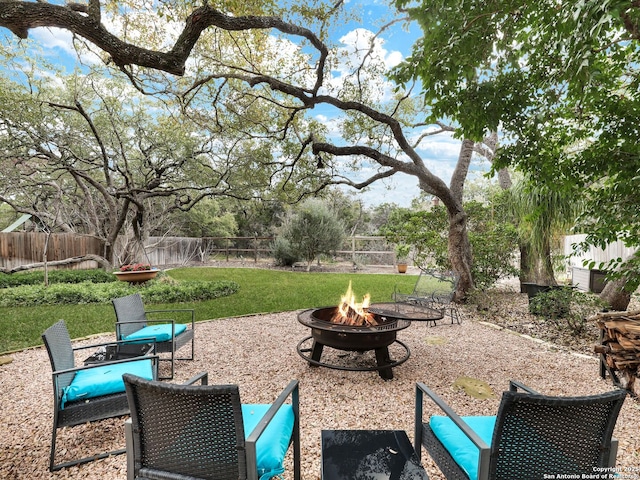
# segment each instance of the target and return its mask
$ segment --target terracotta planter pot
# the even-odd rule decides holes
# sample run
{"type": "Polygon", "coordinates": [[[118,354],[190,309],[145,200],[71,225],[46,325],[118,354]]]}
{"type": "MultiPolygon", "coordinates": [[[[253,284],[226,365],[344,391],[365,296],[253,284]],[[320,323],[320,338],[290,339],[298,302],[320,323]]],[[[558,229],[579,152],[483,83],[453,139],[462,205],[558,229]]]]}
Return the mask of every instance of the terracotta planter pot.
{"type": "Polygon", "coordinates": [[[397,264],[397,269],[399,273],[406,273],[407,271],[408,265],[406,264],[397,264]]]}
{"type": "Polygon", "coordinates": [[[112,272],[115,274],[118,280],[127,282],[132,283],[142,283],[147,281],[156,277],[160,270],[158,269],[150,269],[152,270],[129,271],[112,272]]]}

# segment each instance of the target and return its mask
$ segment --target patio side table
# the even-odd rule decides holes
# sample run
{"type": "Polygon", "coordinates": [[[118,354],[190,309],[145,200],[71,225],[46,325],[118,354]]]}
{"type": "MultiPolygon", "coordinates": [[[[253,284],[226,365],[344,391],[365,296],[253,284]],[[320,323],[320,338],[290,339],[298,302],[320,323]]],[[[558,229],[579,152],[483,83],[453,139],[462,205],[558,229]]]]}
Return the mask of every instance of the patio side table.
{"type": "Polygon", "coordinates": [[[420,463],[405,431],[401,430],[323,430],[321,434],[322,445],[321,476],[322,480],[349,480],[374,478],[378,480],[399,480],[403,479],[422,480],[429,480],[426,472],[420,463]]]}
{"type": "Polygon", "coordinates": [[[154,354],[154,344],[148,344],[144,343],[140,344],[132,344],[108,345],[97,350],[89,357],[84,360],[84,365],[86,366],[92,364],[101,363],[116,360],[121,360],[136,357],[140,357],[154,354]]]}

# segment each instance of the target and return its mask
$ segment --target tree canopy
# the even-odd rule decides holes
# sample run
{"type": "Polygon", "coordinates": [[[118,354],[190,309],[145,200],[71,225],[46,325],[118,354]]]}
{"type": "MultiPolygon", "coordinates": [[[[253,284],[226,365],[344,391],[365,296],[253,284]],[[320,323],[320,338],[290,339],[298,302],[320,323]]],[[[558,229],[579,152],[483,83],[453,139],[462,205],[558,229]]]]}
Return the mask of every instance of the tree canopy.
{"type": "MultiPolygon", "coordinates": [[[[285,159],[275,161],[267,143],[261,144],[228,123],[207,121],[203,114],[195,122],[193,117],[177,115],[165,103],[138,94],[129,83],[113,78],[61,74],[55,82],[30,76],[22,83],[7,80],[0,84],[0,158],[0,164],[4,170],[0,199],[18,212],[30,214],[49,229],[97,236],[105,241],[106,249],[104,256],[108,262],[127,262],[129,257],[138,258],[142,243],[152,231],[157,235],[171,233],[170,217],[177,212],[187,212],[203,200],[214,197],[245,199],[264,198],[263,191],[270,190],[269,197],[285,199],[289,195],[296,199],[307,190],[315,190],[322,179],[318,176],[309,177],[305,167],[294,169],[285,159]],[[123,258],[113,258],[117,238],[125,241],[119,253],[123,258]]],[[[214,231],[233,232],[236,228],[231,219],[218,217],[218,227],[209,221],[206,232],[202,223],[200,233],[211,235],[214,231]]]]}
{"type": "Polygon", "coordinates": [[[529,2],[514,0],[456,2],[452,0],[414,2],[399,0],[395,3],[420,22],[425,35],[414,47],[411,57],[395,71],[400,81],[420,80],[425,98],[433,103],[433,116],[452,115],[460,122],[459,132],[471,138],[480,138],[485,132],[500,128],[503,139],[495,164],[496,168],[511,165],[523,170],[536,182],[544,182],[550,187],[586,197],[586,208],[575,229],[589,234],[588,241],[601,247],[620,237],[630,245],[640,245],[637,192],[640,187],[640,148],[637,143],[640,106],[638,66],[640,62],[640,5],[617,0],[555,1],[529,2]]]}
{"type": "MultiPolygon", "coordinates": [[[[495,142],[488,142],[483,150],[471,139],[464,139],[449,184],[427,164],[421,150],[428,139],[438,135],[451,135],[455,128],[445,121],[424,121],[430,106],[415,96],[412,86],[394,91],[388,79],[389,66],[379,54],[381,43],[379,32],[364,32],[362,39],[341,47],[331,35],[332,24],[345,15],[344,3],[315,2],[310,5],[231,2],[227,4],[208,3],[197,7],[189,2],[148,7],[144,4],[90,1],[87,6],[6,0],[0,3],[0,24],[23,39],[34,26],[53,26],[71,31],[81,48],[98,49],[103,63],[124,73],[139,91],[177,99],[182,113],[197,121],[202,118],[224,123],[229,114],[237,131],[251,136],[259,144],[266,138],[281,141],[280,150],[291,166],[308,165],[308,156],[313,155],[316,177],[331,180],[318,182],[318,190],[329,184],[340,184],[360,189],[401,172],[415,177],[420,189],[441,199],[449,220],[449,250],[453,267],[460,274],[459,291],[461,297],[473,284],[471,269],[472,258],[466,230],[466,215],[462,203],[463,189],[474,152],[493,154],[495,142]],[[309,111],[321,108],[329,108],[340,116],[333,138],[329,138],[326,126],[311,118],[309,111]],[[351,168],[367,174],[356,179],[346,173],[351,168]]],[[[406,20],[406,15],[392,10],[389,25],[406,20]]]]}

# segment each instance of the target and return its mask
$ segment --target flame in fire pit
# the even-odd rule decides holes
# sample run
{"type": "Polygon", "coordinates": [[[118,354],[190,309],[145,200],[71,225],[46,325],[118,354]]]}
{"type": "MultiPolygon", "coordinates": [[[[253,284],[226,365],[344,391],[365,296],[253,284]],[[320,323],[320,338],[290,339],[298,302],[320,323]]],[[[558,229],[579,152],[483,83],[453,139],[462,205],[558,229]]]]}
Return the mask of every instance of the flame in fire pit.
{"type": "Polygon", "coordinates": [[[366,294],[360,304],[355,301],[355,296],[352,290],[352,285],[350,281],[346,294],[342,296],[340,303],[336,309],[336,312],[331,321],[333,323],[357,326],[370,326],[379,325],[374,315],[367,311],[370,304],[370,295],[366,294]]]}

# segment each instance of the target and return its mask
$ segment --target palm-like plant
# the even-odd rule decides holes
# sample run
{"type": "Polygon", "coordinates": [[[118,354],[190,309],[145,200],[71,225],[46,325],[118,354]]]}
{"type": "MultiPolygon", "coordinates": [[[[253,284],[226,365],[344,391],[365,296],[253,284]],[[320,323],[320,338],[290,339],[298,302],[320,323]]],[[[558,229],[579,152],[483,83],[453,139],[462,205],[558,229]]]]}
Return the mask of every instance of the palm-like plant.
{"type": "Polygon", "coordinates": [[[550,285],[557,284],[554,271],[554,245],[558,243],[567,230],[573,227],[581,209],[581,201],[578,195],[573,191],[555,189],[551,186],[534,181],[531,177],[525,177],[514,184],[510,191],[511,200],[510,207],[519,231],[521,252],[521,279],[525,281],[532,281],[539,284],[550,285]]]}

